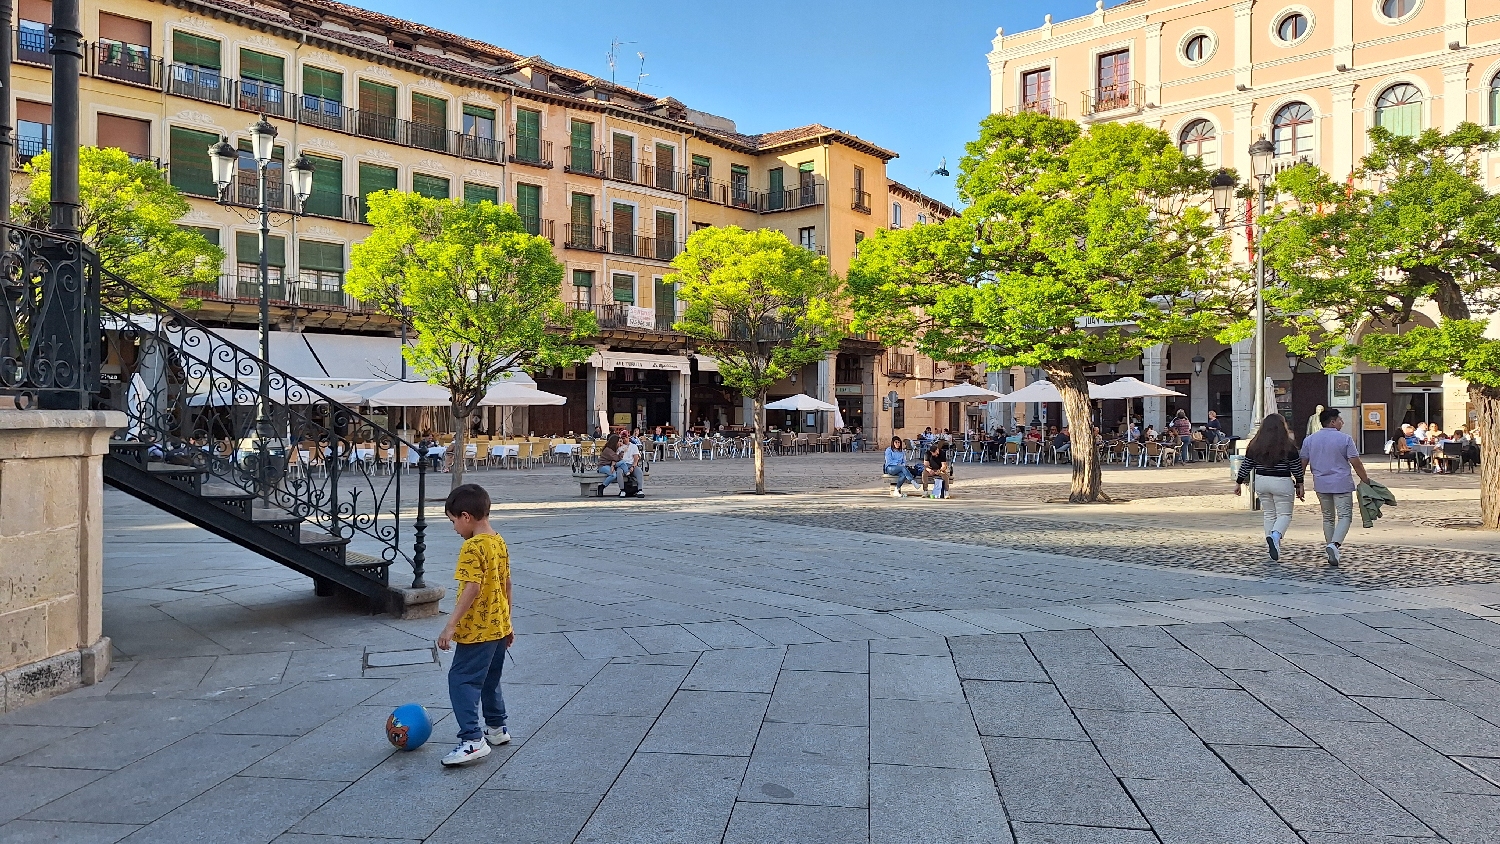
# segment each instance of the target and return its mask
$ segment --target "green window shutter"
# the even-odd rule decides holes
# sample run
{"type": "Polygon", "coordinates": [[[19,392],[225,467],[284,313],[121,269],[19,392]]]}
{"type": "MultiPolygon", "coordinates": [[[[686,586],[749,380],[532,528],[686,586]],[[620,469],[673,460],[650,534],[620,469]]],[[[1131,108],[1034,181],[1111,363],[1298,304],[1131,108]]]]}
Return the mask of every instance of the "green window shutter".
{"type": "MultiPolygon", "coordinates": [[[[273,144],[273,153],[272,160],[276,163],[284,163],[285,157],[285,145],[273,144]]],[[[251,140],[242,138],[237,142],[237,146],[240,152],[245,153],[253,153],[253,146],[251,140]]],[[[244,162],[246,160],[243,156],[240,161],[244,162]]],[[[270,169],[276,169],[274,163],[270,169]]],[[[242,167],[246,166],[242,163],[242,167]]]]}
{"type": "Polygon", "coordinates": [[[308,213],[321,216],[343,217],[343,183],[342,159],[314,154],[306,154],[314,168],[311,194],[304,204],[304,210],[308,213]]]}
{"type": "Polygon", "coordinates": [[[462,114],[491,121],[495,120],[495,110],[481,107],[468,104],[464,104],[462,110],[462,114]]]}
{"type": "Polygon", "coordinates": [[[397,179],[397,169],[372,164],[360,163],[358,167],[358,195],[360,199],[360,218],[362,223],[366,220],[367,206],[366,199],[370,193],[396,189],[397,179]]]}
{"type": "MultiPolygon", "coordinates": [[[[259,265],[259,242],[257,233],[243,232],[236,232],[236,259],[238,263],[259,265]]],[[[268,262],[270,266],[281,268],[286,267],[285,252],[285,240],[282,236],[273,235],[268,238],[268,262]]]]}
{"type": "Polygon", "coordinates": [[[493,186],[469,183],[465,182],[464,187],[464,202],[471,204],[477,204],[483,202],[498,204],[498,189],[493,186]]]}
{"type": "Polygon", "coordinates": [[[345,268],[344,263],[344,249],[343,244],[304,240],[299,240],[299,268],[303,270],[315,270],[329,272],[343,272],[345,268]]]}
{"type": "Polygon", "coordinates": [[[769,170],[769,188],[771,193],[776,194],[780,194],[784,189],[784,171],[780,167],[769,170]]]}
{"type": "Polygon", "coordinates": [[[676,215],[670,212],[662,211],[657,211],[655,218],[655,235],[659,240],[670,241],[676,241],[676,215]]]}
{"type": "Polygon", "coordinates": [[[173,30],[173,59],[175,63],[219,70],[222,66],[220,41],[202,37],[178,30],[173,30]]]}
{"type": "Polygon", "coordinates": [[[573,285],[576,287],[592,287],[594,282],[594,272],[587,270],[573,270],[573,285]]]}
{"type": "Polygon", "coordinates": [[[446,178],[426,174],[414,173],[412,177],[412,192],[425,197],[436,199],[450,199],[450,181],[446,178]]]}
{"type": "Polygon", "coordinates": [[[574,193],[571,199],[571,224],[576,228],[588,229],[592,227],[594,216],[593,196],[588,194],[574,193]]]}
{"type": "Polygon", "coordinates": [[[202,196],[216,196],[216,190],[207,149],[219,141],[219,135],[172,126],[169,133],[169,175],[171,184],[182,192],[202,196]]]}
{"type": "Polygon", "coordinates": [[[284,60],[279,57],[244,48],[240,49],[240,77],[279,86],[284,86],[284,60]]]}
{"type": "Polygon", "coordinates": [[[412,122],[446,129],[447,100],[419,93],[412,93],[412,122]]]}
{"type": "Polygon", "coordinates": [[[516,186],[516,209],[518,214],[524,218],[533,219],[540,219],[541,186],[519,183],[516,186]]]}
{"type": "Polygon", "coordinates": [[[395,117],[396,111],[396,96],[397,92],[395,87],[374,82],[360,78],[358,86],[358,102],[360,111],[375,115],[389,117],[395,117]]]}
{"type": "Polygon", "coordinates": [[[675,285],[657,278],[654,283],[654,300],[655,312],[659,321],[664,320],[675,320],[676,308],[675,285]]]}
{"type": "Polygon", "coordinates": [[[221,231],[216,228],[182,225],[182,229],[199,234],[212,244],[216,246],[220,246],[221,235],[221,231]]]}
{"type": "Polygon", "coordinates": [[[612,285],[612,294],[614,302],[633,304],[635,300],[634,293],[634,277],[624,274],[613,274],[612,285]]]}
{"type": "Polygon", "coordinates": [[[593,139],[594,125],[588,121],[572,120],[570,128],[570,144],[576,150],[580,148],[592,152],[594,142],[593,139]]]}
{"type": "Polygon", "coordinates": [[[539,138],[540,134],[540,112],[528,109],[517,109],[516,118],[516,133],[518,137],[539,138]]]}
{"type": "Polygon", "coordinates": [[[343,77],[342,73],[311,66],[304,66],[303,73],[303,94],[334,102],[342,102],[343,84],[343,77]]]}

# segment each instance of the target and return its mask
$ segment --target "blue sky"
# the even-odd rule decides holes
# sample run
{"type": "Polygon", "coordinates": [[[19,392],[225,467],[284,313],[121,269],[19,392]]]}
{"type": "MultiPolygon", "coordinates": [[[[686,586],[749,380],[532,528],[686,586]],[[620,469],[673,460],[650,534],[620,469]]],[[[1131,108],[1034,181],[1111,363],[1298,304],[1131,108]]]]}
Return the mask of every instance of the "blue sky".
{"type": "Polygon", "coordinates": [[[988,73],[984,58],[997,25],[1011,32],[1038,27],[1047,12],[1059,21],[1092,11],[1095,0],[895,2],[880,0],[859,3],[768,0],[752,3],[699,2],[682,4],[632,2],[592,3],[569,0],[496,4],[493,0],[349,0],[361,6],[489,42],[524,55],[539,55],[551,62],[610,78],[606,57],[614,38],[626,43],[620,47],[615,81],[634,87],[640,67],[637,51],[646,53],[643,92],[675,97],[692,107],[732,118],[743,133],[765,132],[819,122],[852,133],[900,154],[888,167],[891,177],[946,201],[953,201],[953,180],[929,175],[946,155],[950,173],[988,108],[988,73]]]}

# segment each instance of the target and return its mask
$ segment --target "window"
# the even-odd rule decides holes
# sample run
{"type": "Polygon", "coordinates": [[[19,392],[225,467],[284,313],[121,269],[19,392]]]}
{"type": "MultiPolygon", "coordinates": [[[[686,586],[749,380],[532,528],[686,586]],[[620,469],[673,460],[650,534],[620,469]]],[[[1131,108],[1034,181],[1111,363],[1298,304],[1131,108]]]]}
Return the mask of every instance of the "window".
{"type": "Polygon", "coordinates": [[[1387,18],[1396,19],[1402,18],[1415,11],[1418,4],[1418,0],[1384,0],[1382,7],[1382,12],[1387,18]]]}
{"type": "Polygon", "coordinates": [[[677,256],[677,215],[669,211],[657,210],[655,214],[655,248],[654,257],[660,260],[671,260],[677,256]]]}
{"type": "Polygon", "coordinates": [[[450,198],[450,179],[443,177],[415,172],[412,177],[412,192],[420,196],[435,199],[445,200],[450,198]]]}
{"type": "Polygon", "coordinates": [[[541,161],[540,123],[542,118],[540,112],[529,109],[518,108],[516,112],[515,133],[515,157],[520,160],[534,162],[541,161]]]}
{"type": "Polygon", "coordinates": [[[635,304],[635,275],[623,273],[614,273],[612,277],[612,301],[622,304],[635,304]]]}
{"type": "Polygon", "coordinates": [[[917,216],[917,224],[924,224],[928,222],[928,216],[923,212],[919,212],[917,216]]]}
{"type": "Polygon", "coordinates": [[[693,196],[701,198],[711,198],[711,160],[705,156],[693,155],[691,159],[691,175],[692,183],[691,192],[693,196]]]}
{"type": "Polygon", "coordinates": [[[495,110],[466,104],[462,108],[462,130],[465,135],[477,138],[490,139],[495,138],[495,110]]]}
{"type": "Polygon", "coordinates": [[[569,171],[587,174],[595,174],[594,159],[594,123],[572,119],[570,124],[569,171]]]}
{"type": "Polygon", "coordinates": [[[174,29],[172,43],[171,94],[212,102],[223,102],[226,94],[221,76],[221,42],[174,29]]]}
{"type": "Polygon", "coordinates": [[[139,84],[153,85],[150,62],[151,57],[152,27],[150,22],[121,16],[101,11],[99,15],[98,69],[99,75],[139,84]]]}
{"type": "Polygon", "coordinates": [[[1490,125],[1495,126],[1500,124],[1500,73],[1498,73],[1490,82],[1489,88],[1490,102],[1490,125]]]}
{"type": "Polygon", "coordinates": [[[785,207],[786,201],[784,181],[784,171],[782,167],[771,168],[768,174],[769,187],[768,192],[768,210],[778,210],[785,207]]]}
{"type": "Polygon", "coordinates": [[[270,114],[284,115],[284,60],[280,57],[241,47],[239,66],[240,70],[239,101],[241,107],[270,114]]]}
{"type": "Polygon", "coordinates": [[[221,43],[217,40],[206,38],[179,30],[174,30],[172,39],[173,49],[173,61],[178,64],[216,72],[212,75],[217,77],[217,71],[222,68],[221,53],[221,43]]]}
{"type": "Polygon", "coordinates": [[[612,203],[613,250],[616,254],[631,255],[636,254],[635,243],[635,207],[622,203],[612,203]]]}
{"type": "Polygon", "coordinates": [[[347,132],[343,118],[342,95],[343,75],[338,72],[311,66],[303,66],[303,87],[300,120],[309,124],[347,132]]]}
{"type": "Polygon", "coordinates": [[[676,305],[675,284],[664,281],[660,276],[653,279],[654,305],[656,326],[658,330],[670,330],[671,326],[676,320],[676,305]]]}
{"type": "Polygon", "coordinates": [[[1277,111],[1273,119],[1273,140],[1276,156],[1284,156],[1299,155],[1311,153],[1313,146],[1313,111],[1307,104],[1298,102],[1286,105],[1277,111]]]}
{"type": "Polygon", "coordinates": [[[1297,41],[1307,34],[1309,21],[1306,16],[1300,13],[1292,13],[1281,19],[1277,26],[1277,35],[1282,41],[1290,43],[1297,41]]]}
{"type": "Polygon", "coordinates": [[[577,248],[594,249],[594,198],[592,194],[572,193],[570,201],[570,230],[569,243],[577,248]]]}
{"type": "MultiPolygon", "coordinates": [[[[200,196],[215,197],[217,193],[208,152],[209,148],[220,140],[217,134],[176,127],[171,127],[169,131],[169,177],[171,184],[185,193],[200,196]]],[[[25,113],[18,101],[18,117],[24,120],[25,113]]],[[[25,152],[24,134],[17,152],[25,152]]],[[[18,120],[18,129],[24,132],[22,125],[18,120]]]]}
{"type": "Polygon", "coordinates": [[[397,89],[393,86],[383,84],[360,78],[358,82],[358,133],[365,137],[395,141],[397,136],[396,115],[397,89]]]}
{"type": "MultiPolygon", "coordinates": [[[[238,140],[238,171],[235,185],[230,188],[230,199],[245,205],[255,205],[259,203],[258,163],[254,157],[251,140],[246,138],[238,140]]],[[[273,145],[271,161],[266,165],[266,184],[267,202],[273,209],[288,208],[285,174],[285,146],[273,145]]]]}
{"type": "Polygon", "coordinates": [[[799,193],[798,206],[816,204],[816,183],[813,162],[808,161],[798,165],[799,184],[798,189],[799,193]]]}
{"type": "Polygon", "coordinates": [[[893,411],[893,416],[892,423],[893,429],[898,430],[904,429],[905,425],[905,414],[904,399],[897,398],[893,411]]]}
{"type": "Polygon", "coordinates": [[[183,225],[179,227],[186,231],[196,233],[215,246],[219,246],[221,239],[221,231],[216,228],[183,225]]]}
{"type": "Polygon", "coordinates": [[[305,212],[313,215],[337,218],[343,218],[343,184],[342,159],[314,154],[306,154],[314,168],[313,173],[312,190],[304,205],[305,212]]]}
{"type": "Polygon", "coordinates": [[[743,206],[749,203],[749,169],[746,165],[731,164],[730,181],[731,202],[736,205],[743,206]]]}
{"type": "Polygon", "coordinates": [[[396,190],[398,171],[394,168],[365,163],[360,163],[358,167],[358,176],[360,204],[360,222],[366,222],[368,208],[367,201],[369,194],[384,190],[396,190]]]}
{"type": "Polygon", "coordinates": [[[1406,82],[1388,87],[1377,99],[1375,110],[1375,125],[1383,127],[1399,136],[1414,137],[1420,133],[1422,128],[1422,93],[1417,87],[1406,82]]]}
{"type": "MultiPolygon", "coordinates": [[[[26,101],[17,101],[17,158],[23,162],[44,151],[50,150],[51,140],[51,105],[26,101]]],[[[202,158],[207,168],[206,145],[202,158]]]]}
{"type": "Polygon", "coordinates": [[[575,295],[575,306],[582,308],[592,308],[593,300],[594,271],[574,269],[572,273],[572,279],[575,295]]]}
{"type": "Polygon", "coordinates": [[[1027,72],[1022,75],[1022,107],[1026,110],[1049,112],[1052,89],[1051,68],[1045,68],[1027,72]]]}
{"type": "Polygon", "coordinates": [[[542,197],[542,186],[524,183],[517,183],[515,192],[517,213],[522,219],[524,227],[529,234],[539,235],[542,229],[540,212],[542,197]]]}
{"type": "Polygon", "coordinates": [[[801,247],[810,251],[817,251],[816,227],[804,227],[798,229],[798,242],[801,247]]]}
{"type": "Polygon", "coordinates": [[[415,92],[412,95],[412,112],[411,121],[446,130],[446,114],[447,100],[415,92]]]}
{"type": "Polygon", "coordinates": [[[1129,106],[1130,72],[1130,54],[1128,49],[1098,55],[1096,62],[1096,86],[1094,111],[1104,111],[1129,106]]]}
{"type": "Polygon", "coordinates": [[[854,253],[857,257],[859,253],[859,246],[865,238],[865,233],[859,230],[855,230],[854,235],[855,248],[854,253]]]}
{"type": "Polygon", "coordinates": [[[305,240],[298,240],[298,276],[299,298],[302,303],[341,306],[345,304],[342,289],[344,270],[344,248],[342,244],[305,240]]]}
{"type": "Polygon", "coordinates": [[[655,148],[655,187],[664,190],[677,190],[675,163],[676,148],[670,144],[656,143],[655,148]]]}
{"type": "Polygon", "coordinates": [[[1210,40],[1207,34],[1197,34],[1188,39],[1184,47],[1184,57],[1190,62],[1202,62],[1209,56],[1210,40]]]}
{"type": "MultiPolygon", "coordinates": [[[[235,236],[237,277],[236,294],[237,298],[258,298],[260,294],[259,255],[259,234],[251,232],[237,232],[235,236]]],[[[275,300],[286,300],[283,277],[286,260],[285,238],[278,235],[270,235],[267,240],[266,249],[268,265],[268,298],[275,300]]]]}
{"type": "Polygon", "coordinates": [[[902,217],[902,207],[899,202],[893,202],[891,206],[891,213],[890,224],[892,229],[899,229],[903,226],[902,217]]]}
{"type": "Polygon", "coordinates": [[[16,59],[30,63],[51,65],[52,61],[48,51],[52,45],[52,39],[50,33],[50,23],[53,17],[51,0],[20,0],[17,11],[19,22],[17,33],[17,44],[16,59]]]}
{"type": "Polygon", "coordinates": [[[1213,167],[1216,163],[1218,147],[1214,125],[1206,119],[1199,119],[1191,122],[1183,129],[1179,137],[1179,148],[1185,155],[1199,157],[1205,167],[1213,167]]]}
{"type": "Polygon", "coordinates": [[[634,167],[634,137],[625,134],[615,133],[612,138],[612,153],[611,178],[622,181],[633,181],[634,167]]]}
{"type": "Polygon", "coordinates": [[[465,182],[463,188],[464,202],[471,204],[478,204],[484,202],[499,204],[499,195],[498,188],[492,186],[465,182]]]}
{"type": "Polygon", "coordinates": [[[150,158],[150,149],[151,121],[99,113],[97,117],[97,146],[102,147],[111,147],[121,149],[135,159],[150,158]]]}

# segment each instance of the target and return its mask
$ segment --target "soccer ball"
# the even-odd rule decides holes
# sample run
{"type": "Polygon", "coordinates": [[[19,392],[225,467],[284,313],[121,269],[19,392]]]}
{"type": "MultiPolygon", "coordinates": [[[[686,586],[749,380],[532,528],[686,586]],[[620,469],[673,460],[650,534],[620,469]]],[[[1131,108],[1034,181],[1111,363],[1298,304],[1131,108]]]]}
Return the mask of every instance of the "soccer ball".
{"type": "Polygon", "coordinates": [[[426,711],[420,704],[409,703],[397,707],[388,718],[386,724],[386,735],[391,744],[398,749],[408,751],[415,750],[430,738],[432,731],[432,723],[426,711]]]}

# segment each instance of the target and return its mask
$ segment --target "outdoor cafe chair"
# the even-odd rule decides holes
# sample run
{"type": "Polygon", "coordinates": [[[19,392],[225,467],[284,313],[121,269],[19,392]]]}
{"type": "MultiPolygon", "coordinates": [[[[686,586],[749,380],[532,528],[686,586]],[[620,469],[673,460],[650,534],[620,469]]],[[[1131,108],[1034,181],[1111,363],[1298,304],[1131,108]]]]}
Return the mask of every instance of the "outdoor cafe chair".
{"type": "Polygon", "coordinates": [[[1028,462],[1038,464],[1040,463],[1041,445],[1038,441],[1028,440],[1024,443],[1023,462],[1028,462]]]}
{"type": "Polygon", "coordinates": [[[1158,442],[1146,442],[1145,447],[1144,462],[1154,461],[1157,467],[1161,467],[1164,461],[1168,464],[1173,462],[1177,453],[1176,449],[1158,442]]]}
{"type": "Polygon", "coordinates": [[[1130,465],[1133,459],[1137,467],[1144,466],[1144,462],[1145,450],[1140,442],[1131,441],[1125,445],[1124,454],[1126,467],[1130,465]]]}
{"type": "Polygon", "coordinates": [[[1004,455],[1002,463],[1007,463],[1019,464],[1022,456],[1019,444],[1012,442],[1006,442],[1004,448],[1004,455]]]}

